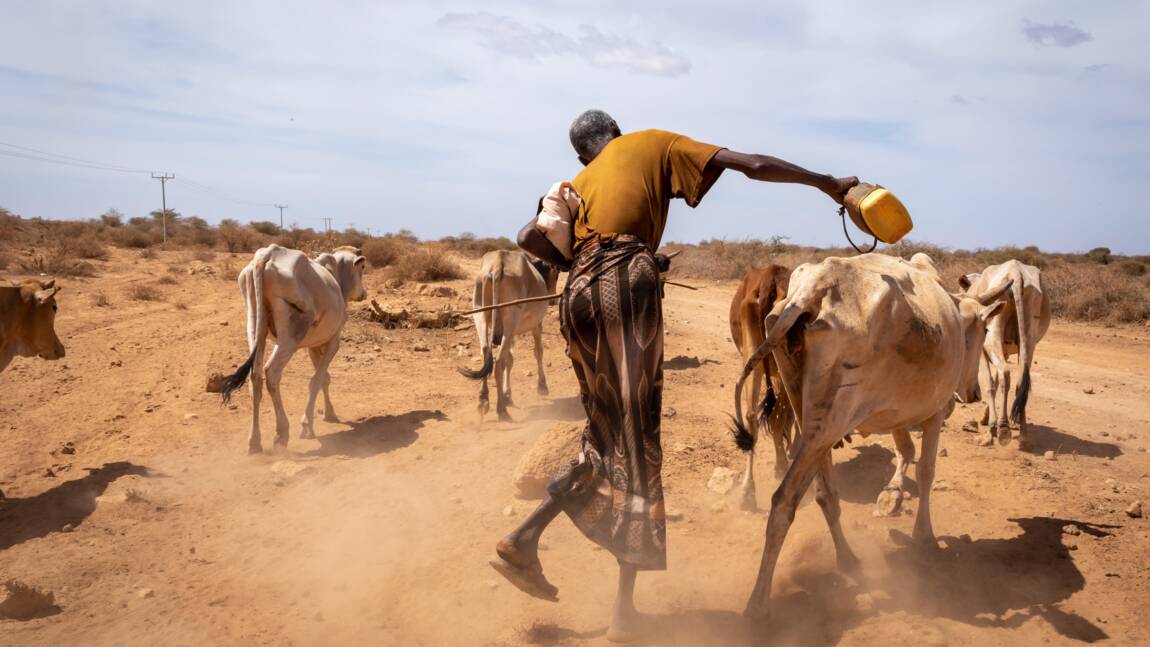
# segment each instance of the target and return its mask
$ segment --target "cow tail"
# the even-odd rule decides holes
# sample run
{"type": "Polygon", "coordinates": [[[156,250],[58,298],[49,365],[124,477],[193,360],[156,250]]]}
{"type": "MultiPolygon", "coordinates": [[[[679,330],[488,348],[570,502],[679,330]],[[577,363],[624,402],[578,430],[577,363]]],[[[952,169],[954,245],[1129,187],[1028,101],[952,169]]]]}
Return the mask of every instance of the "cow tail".
{"type": "Polygon", "coordinates": [[[735,412],[732,422],[732,431],[736,444],[742,449],[753,448],[754,441],[743,421],[742,391],[744,382],[751,375],[758,364],[764,361],[774,348],[785,341],[790,330],[805,312],[805,307],[792,303],[786,307],[778,317],[768,316],[765,323],[769,330],[765,340],[748,359],[735,386],[735,412]]]}
{"type": "MultiPolygon", "coordinates": [[[[483,364],[479,370],[475,370],[462,367],[457,369],[460,374],[470,379],[477,380],[485,379],[491,375],[494,366],[493,345],[500,342],[500,335],[495,328],[499,319],[496,309],[482,313],[476,313],[476,322],[480,321],[480,316],[486,325],[487,338],[481,340],[483,356],[483,364]]],[[[473,302],[476,307],[483,305],[485,295],[491,294],[490,304],[493,304],[497,293],[495,276],[493,272],[489,272],[475,287],[473,302]]]]}
{"type": "Polygon", "coordinates": [[[221,389],[222,403],[228,403],[233,392],[242,386],[254,371],[262,371],[262,357],[266,342],[267,325],[267,313],[263,297],[263,277],[267,256],[257,256],[252,265],[252,273],[240,273],[241,289],[246,288],[245,294],[252,295],[247,305],[247,329],[249,349],[249,356],[236,372],[225,379],[221,389]]]}
{"type": "Polygon", "coordinates": [[[1032,347],[1029,326],[1029,313],[1025,311],[1024,300],[1025,285],[1022,274],[1020,272],[1012,284],[1012,294],[1015,304],[1015,312],[1019,335],[1019,364],[1022,370],[1022,376],[1016,388],[1014,400],[1011,409],[1011,421],[1017,425],[1024,416],[1031,386],[1030,370],[1032,361],[1032,347]]]}

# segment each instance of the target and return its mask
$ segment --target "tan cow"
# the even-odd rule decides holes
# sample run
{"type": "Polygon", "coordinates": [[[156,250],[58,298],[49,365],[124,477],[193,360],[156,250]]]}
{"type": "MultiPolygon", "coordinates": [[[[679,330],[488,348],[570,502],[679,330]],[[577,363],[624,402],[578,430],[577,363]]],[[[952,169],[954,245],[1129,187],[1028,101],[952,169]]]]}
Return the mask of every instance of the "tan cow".
{"type": "Polygon", "coordinates": [[[1012,285],[1011,293],[1013,298],[1007,302],[1001,312],[988,323],[981,372],[989,387],[983,423],[987,425],[987,435],[981,443],[989,445],[996,434],[1000,444],[1009,444],[1011,437],[1007,413],[1011,376],[1007,363],[1010,355],[1017,355],[1021,376],[1017,383],[1014,402],[1009,410],[1009,420],[1019,426],[1019,446],[1027,445],[1025,410],[1031,387],[1030,369],[1036,346],[1048,331],[1051,315],[1051,303],[1043,288],[1040,269],[1011,259],[1004,263],[987,267],[983,272],[962,276],[959,282],[967,294],[978,294],[1008,284],[1012,285]],[[997,405],[1001,385],[1001,411],[997,405]]]}
{"type": "Polygon", "coordinates": [[[788,471],[773,496],[760,571],[746,610],[749,615],[767,615],[773,570],[800,499],[817,476],[817,500],[829,526],[840,568],[855,569],[858,563],[841,530],[838,495],[831,480],[831,448],[849,433],[892,433],[900,450],[896,480],[914,457],[909,429],[923,429],[922,448],[916,474],[921,498],[912,536],[920,541],[933,541],[930,502],[940,427],[958,399],[967,402],[979,400],[978,365],[987,319],[1003,306],[995,301],[1009,286],[972,299],[946,293],[931,260],[917,253],[910,262],[876,253],[850,258],[829,258],[820,263],[800,265],[791,275],[787,297],[776,304],[766,319],[767,338],[748,361],[736,390],[736,419],[741,420],[741,385],[768,353],[774,354],[784,386],[796,411],[800,430],[788,471]]]}
{"type": "Polygon", "coordinates": [[[65,357],[65,350],[54,329],[54,321],[57,308],[55,296],[60,290],[54,279],[46,281],[27,280],[0,287],[0,371],[4,370],[14,357],[38,357],[48,360],[56,360],[65,357]]]}
{"type": "Polygon", "coordinates": [[[259,424],[260,403],[264,378],[276,415],[276,445],[286,447],[289,424],[280,393],[280,383],[283,371],[294,352],[300,348],[307,348],[315,371],[309,383],[309,394],[301,425],[300,438],[314,438],[313,413],[318,391],[323,390],[325,421],[338,421],[328,391],[330,380],[328,368],[340,345],[340,334],[347,317],[347,302],[364,300],[367,295],[362,278],[366,261],[354,247],[341,247],[310,260],[304,253],[272,244],[257,251],[252,260],[239,275],[238,281],[246,306],[249,357],[232,376],[228,377],[222,389],[224,401],[249,378],[252,398],[252,421],[249,445],[249,453],[262,453],[259,424]],[[275,345],[265,365],[263,361],[266,337],[270,333],[275,339],[275,345]]]}
{"type": "MultiPolygon", "coordinates": [[[[737,437],[740,447],[747,452],[747,462],[741,485],[741,507],[746,510],[757,510],[753,471],[754,449],[761,427],[766,426],[775,447],[775,477],[781,480],[789,464],[787,452],[792,442],[790,431],[794,416],[788,399],[780,381],[775,361],[768,355],[765,360],[755,367],[750,381],[745,384],[744,398],[753,403],[765,403],[761,410],[747,410],[743,424],[750,432],[749,436],[737,437]],[[764,384],[766,388],[765,398],[763,391],[764,384]]],[[[771,265],[765,268],[749,270],[743,278],[732,299],[729,318],[732,339],[745,362],[765,339],[764,319],[777,301],[786,297],[790,269],[776,265],[771,265]]]]}
{"type": "MultiPolygon", "coordinates": [[[[537,392],[546,396],[548,389],[543,367],[542,323],[548,307],[548,300],[491,310],[473,315],[484,363],[479,370],[459,369],[460,373],[471,379],[482,381],[479,394],[479,419],[490,409],[487,378],[494,372],[497,392],[497,413],[500,420],[511,420],[506,408],[512,404],[510,377],[513,360],[512,348],[515,336],[530,332],[534,339],[534,349],[538,372],[537,392]],[[499,345],[499,357],[494,359],[494,348],[499,345]]],[[[473,305],[479,307],[554,293],[559,272],[545,262],[533,259],[522,251],[492,251],[484,255],[479,272],[475,278],[473,305]]]]}

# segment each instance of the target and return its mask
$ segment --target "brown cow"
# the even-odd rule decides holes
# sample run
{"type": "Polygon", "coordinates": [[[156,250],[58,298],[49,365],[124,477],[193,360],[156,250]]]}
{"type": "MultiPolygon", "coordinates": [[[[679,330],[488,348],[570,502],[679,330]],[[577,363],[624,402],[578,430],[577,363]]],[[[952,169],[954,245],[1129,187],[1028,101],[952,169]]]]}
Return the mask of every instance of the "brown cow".
{"type": "Polygon", "coordinates": [[[54,279],[46,281],[28,280],[6,286],[0,286],[0,372],[4,369],[15,356],[30,357],[37,356],[47,360],[56,360],[65,356],[65,350],[54,329],[54,321],[57,308],[55,296],[60,290],[54,279]]]}
{"type": "MultiPolygon", "coordinates": [[[[741,505],[744,510],[757,509],[753,471],[754,453],[753,449],[763,425],[767,427],[775,448],[775,477],[781,480],[788,467],[787,451],[793,442],[790,432],[794,417],[790,403],[780,381],[778,367],[770,355],[754,369],[751,381],[746,383],[744,396],[748,402],[765,403],[762,410],[748,410],[744,423],[751,436],[737,438],[741,448],[747,451],[747,463],[741,485],[742,494],[741,505]],[[765,399],[763,393],[764,381],[767,389],[765,399]]],[[[729,316],[732,339],[739,351],[744,363],[765,340],[764,319],[777,301],[786,298],[790,269],[777,265],[771,265],[762,269],[753,269],[747,272],[732,299],[729,316]]]]}

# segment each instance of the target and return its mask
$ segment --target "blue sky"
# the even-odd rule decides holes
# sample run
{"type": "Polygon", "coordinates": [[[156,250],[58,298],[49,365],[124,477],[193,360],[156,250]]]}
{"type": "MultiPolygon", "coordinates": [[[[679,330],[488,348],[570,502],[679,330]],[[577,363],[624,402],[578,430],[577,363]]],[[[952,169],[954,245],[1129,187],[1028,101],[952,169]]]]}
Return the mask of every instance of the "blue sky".
{"type": "MultiPolygon", "coordinates": [[[[1082,250],[1102,244],[1126,253],[1150,253],[1150,28],[1150,4],[1143,1],[970,3],[729,1],[437,2],[83,2],[4,0],[0,15],[0,142],[137,169],[173,172],[168,205],[207,219],[276,219],[277,210],[256,204],[287,203],[286,220],[317,228],[327,216],[337,225],[387,231],[406,228],[429,238],[469,231],[484,235],[511,235],[531,214],[538,194],[580,170],[565,136],[568,124],[581,110],[595,106],[613,113],[625,131],[657,126],[737,150],[776,155],[814,169],[885,184],[905,200],[916,221],[911,237],[953,247],[1037,244],[1051,250],[1082,250]]],[[[727,173],[697,210],[674,204],[666,240],[784,236],[806,244],[838,244],[842,237],[833,203],[811,188],[759,184],[727,173]]],[[[159,206],[159,185],[145,173],[115,173],[0,155],[0,205],[23,215],[56,218],[94,217],[111,206],[136,216],[159,206]]]]}

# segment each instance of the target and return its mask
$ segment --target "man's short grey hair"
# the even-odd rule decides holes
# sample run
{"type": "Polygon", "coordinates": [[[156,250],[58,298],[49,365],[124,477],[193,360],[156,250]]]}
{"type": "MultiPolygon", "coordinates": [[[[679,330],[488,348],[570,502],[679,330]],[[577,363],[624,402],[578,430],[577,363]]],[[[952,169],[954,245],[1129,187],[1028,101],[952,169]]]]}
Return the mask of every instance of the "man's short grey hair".
{"type": "Polygon", "coordinates": [[[571,143],[578,155],[586,159],[593,159],[603,147],[612,140],[618,127],[614,119],[604,111],[593,109],[586,111],[578,116],[570,126],[569,135],[571,143]]]}

